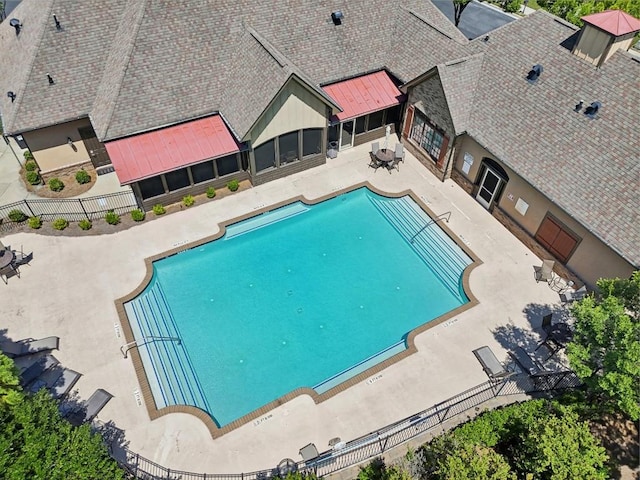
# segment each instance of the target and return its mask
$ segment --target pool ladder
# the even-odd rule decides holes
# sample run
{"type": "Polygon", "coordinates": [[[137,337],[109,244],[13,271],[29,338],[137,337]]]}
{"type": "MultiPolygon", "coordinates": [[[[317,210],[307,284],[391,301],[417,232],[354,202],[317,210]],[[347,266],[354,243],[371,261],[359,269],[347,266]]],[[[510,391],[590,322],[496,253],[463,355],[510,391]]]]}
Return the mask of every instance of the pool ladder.
{"type": "Polygon", "coordinates": [[[127,359],[127,354],[130,349],[145,344],[149,341],[176,341],[181,346],[181,339],[177,337],[163,336],[146,336],[144,337],[133,341],[121,346],[120,348],[123,358],[127,359]]]}
{"type": "Polygon", "coordinates": [[[433,219],[426,224],[416,233],[411,237],[410,242],[411,243],[413,243],[415,238],[429,226],[441,220],[445,220],[448,224],[451,216],[452,211],[449,211],[439,215],[434,219],[433,219]]]}

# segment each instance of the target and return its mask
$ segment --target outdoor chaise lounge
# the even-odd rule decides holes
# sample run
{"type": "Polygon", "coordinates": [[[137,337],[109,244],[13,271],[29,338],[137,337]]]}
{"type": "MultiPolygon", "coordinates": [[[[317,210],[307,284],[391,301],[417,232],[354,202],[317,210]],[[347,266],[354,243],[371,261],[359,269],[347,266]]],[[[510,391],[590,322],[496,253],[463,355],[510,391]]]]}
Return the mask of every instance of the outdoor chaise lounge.
{"type": "Polygon", "coordinates": [[[73,387],[80,378],[81,374],[73,370],[56,365],[42,373],[29,387],[29,391],[34,393],[43,388],[47,388],[54,399],[58,399],[64,397],[73,387]]]}
{"type": "Polygon", "coordinates": [[[0,349],[7,357],[14,358],[39,352],[57,349],[59,348],[59,337],[55,336],[48,337],[36,340],[32,338],[20,340],[16,342],[10,341],[6,341],[0,342],[0,349]]]}
{"type": "Polygon", "coordinates": [[[530,375],[536,375],[546,370],[535,360],[520,346],[516,346],[513,350],[508,352],[513,359],[524,371],[530,375]]]}
{"type": "Polygon", "coordinates": [[[497,358],[491,349],[486,345],[472,351],[481,364],[485,372],[490,379],[497,379],[505,377],[511,374],[497,358]]]}
{"type": "Polygon", "coordinates": [[[40,376],[50,368],[54,367],[59,364],[59,361],[51,355],[47,354],[38,358],[27,368],[20,374],[21,385],[26,386],[40,376]]]}
{"type": "Polygon", "coordinates": [[[571,303],[571,302],[583,299],[587,294],[587,289],[584,285],[575,291],[571,290],[567,290],[566,292],[560,293],[560,298],[561,302],[566,303],[571,303]]]}
{"type": "Polygon", "coordinates": [[[109,401],[113,397],[110,393],[103,389],[97,389],[82,406],[77,407],[79,408],[68,407],[68,405],[61,405],[60,409],[63,416],[73,425],[78,426],[84,423],[91,422],[95,417],[109,401]]]}

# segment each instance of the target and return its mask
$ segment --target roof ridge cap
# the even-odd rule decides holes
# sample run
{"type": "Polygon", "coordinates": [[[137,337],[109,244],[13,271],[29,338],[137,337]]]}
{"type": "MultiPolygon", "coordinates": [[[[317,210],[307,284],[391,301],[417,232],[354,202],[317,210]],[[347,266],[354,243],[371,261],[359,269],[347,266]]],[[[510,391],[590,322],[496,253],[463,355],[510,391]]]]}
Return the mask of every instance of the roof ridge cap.
{"type": "MultiPolygon", "coordinates": [[[[405,10],[411,15],[442,35],[449,39],[457,42],[458,40],[431,23],[431,22],[418,13],[411,9],[407,8],[405,10]]],[[[405,7],[400,7],[403,8],[405,7]]]]}
{"type": "MultiPolygon", "coordinates": [[[[127,48],[126,59],[123,63],[123,66],[118,73],[120,77],[116,87],[112,98],[117,99],[122,89],[122,81],[125,76],[131,61],[131,55],[136,43],[137,36],[142,22],[141,21],[148,6],[150,0],[144,0],[136,2],[127,2],[137,9],[133,12],[139,15],[135,22],[134,30],[131,34],[132,40],[127,48]]],[[[116,101],[108,102],[107,113],[104,123],[105,125],[103,133],[103,138],[108,138],[109,127],[115,111],[116,101]]],[[[101,88],[108,88],[105,86],[105,77],[110,73],[104,68],[102,77],[96,91],[92,108],[88,115],[95,129],[98,126],[93,123],[93,109],[95,102],[101,95],[101,88]]],[[[121,18],[113,40],[111,46],[115,45],[119,33],[127,17],[124,13],[131,13],[128,8],[123,9],[121,18]]],[[[116,55],[117,48],[110,48],[108,55],[104,63],[105,67],[109,62],[112,56],[116,55]]]]}

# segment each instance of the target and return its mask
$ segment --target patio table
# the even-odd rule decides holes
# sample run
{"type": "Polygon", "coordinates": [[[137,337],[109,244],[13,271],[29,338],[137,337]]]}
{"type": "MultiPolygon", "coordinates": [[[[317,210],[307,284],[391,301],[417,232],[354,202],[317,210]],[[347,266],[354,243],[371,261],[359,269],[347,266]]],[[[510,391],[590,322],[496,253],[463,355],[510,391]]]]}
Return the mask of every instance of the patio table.
{"type": "Polygon", "coordinates": [[[0,249],[0,270],[2,270],[6,267],[12,264],[13,261],[15,257],[12,251],[11,250],[4,248],[6,249],[0,249]]]}

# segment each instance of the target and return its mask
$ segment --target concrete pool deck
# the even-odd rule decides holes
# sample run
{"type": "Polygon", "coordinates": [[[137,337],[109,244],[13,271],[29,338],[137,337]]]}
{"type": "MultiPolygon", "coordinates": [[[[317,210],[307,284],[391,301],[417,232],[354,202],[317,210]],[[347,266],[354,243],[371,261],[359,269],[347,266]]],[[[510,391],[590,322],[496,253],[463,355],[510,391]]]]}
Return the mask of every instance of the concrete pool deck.
{"type": "MultiPolygon", "coordinates": [[[[300,459],[298,450],[311,441],[324,451],[330,438],[348,440],[426,408],[487,380],[471,350],[488,344],[501,360],[506,358],[505,341],[517,339],[525,344],[535,341],[543,313],[559,308],[559,297],[546,283],[534,281],[534,268],[542,261],[507,231],[494,217],[452,181],[440,182],[408,152],[398,172],[369,169],[369,144],[344,151],[325,165],[200,205],[109,235],[81,237],[54,237],[28,233],[7,235],[2,242],[35,254],[30,266],[21,267],[21,278],[12,277],[7,285],[0,285],[4,335],[13,339],[58,335],[62,344],[56,356],[63,365],[84,374],[76,385],[81,397],[86,399],[97,388],[104,388],[115,396],[98,415],[103,422],[112,420],[123,431],[130,450],[171,469],[213,473],[239,473],[275,467],[282,458],[300,459]],[[469,283],[480,304],[416,336],[415,342],[418,352],[317,405],[309,396],[300,396],[278,407],[262,417],[213,440],[206,426],[194,416],[178,413],[150,421],[145,407],[136,402],[140,388],[130,359],[123,359],[120,348],[124,343],[114,301],[134,290],[146,275],[144,259],[216,233],[220,223],[302,194],[310,200],[367,181],[380,190],[392,193],[410,189],[436,214],[452,211],[449,227],[484,263],[471,272],[469,283]]],[[[219,280],[224,282],[224,272],[218,272],[219,280]]]]}

